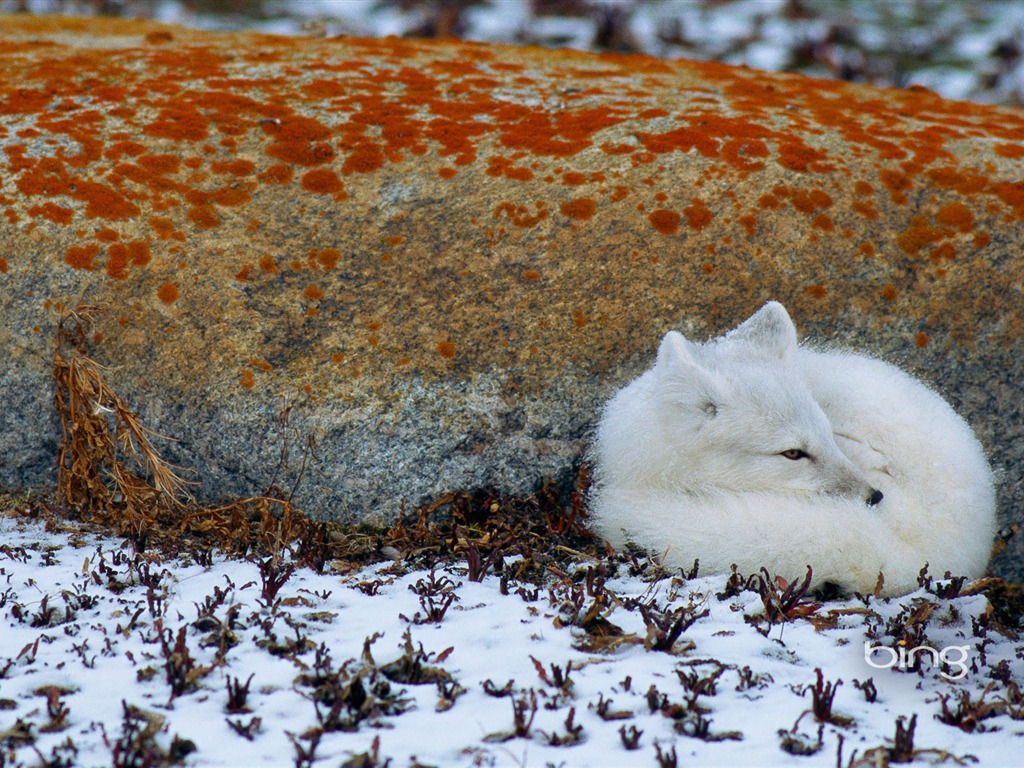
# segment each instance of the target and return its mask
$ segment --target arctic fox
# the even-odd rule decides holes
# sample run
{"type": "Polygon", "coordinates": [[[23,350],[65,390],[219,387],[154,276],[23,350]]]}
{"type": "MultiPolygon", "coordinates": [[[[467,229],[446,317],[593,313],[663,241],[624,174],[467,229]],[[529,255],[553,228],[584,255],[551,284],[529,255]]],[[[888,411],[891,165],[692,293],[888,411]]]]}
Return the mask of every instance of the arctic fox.
{"type": "Polygon", "coordinates": [[[629,541],[664,554],[665,564],[688,567],[699,557],[701,572],[729,572],[732,563],[745,575],[763,567],[790,580],[802,578],[810,564],[816,588],[827,582],[864,593],[874,590],[881,571],[886,595],[914,591],[920,569],[927,563],[931,574],[981,576],[988,561],[995,528],[995,498],[991,468],[971,429],[938,394],[894,366],[860,354],[812,349],[798,345],[795,326],[781,303],[771,302],[722,338],[696,345],[673,330],[662,339],[654,367],[620,391],[604,408],[592,454],[595,481],[590,506],[595,529],[616,547],[629,541]]]}

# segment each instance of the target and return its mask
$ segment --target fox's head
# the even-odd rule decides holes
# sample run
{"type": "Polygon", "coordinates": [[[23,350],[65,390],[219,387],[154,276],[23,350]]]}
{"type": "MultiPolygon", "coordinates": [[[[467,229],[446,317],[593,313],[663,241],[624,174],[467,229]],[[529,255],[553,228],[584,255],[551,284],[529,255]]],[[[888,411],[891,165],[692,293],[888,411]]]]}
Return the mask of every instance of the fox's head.
{"type": "Polygon", "coordinates": [[[668,332],[661,343],[654,372],[657,410],[662,417],[659,429],[673,462],[684,466],[663,468],[669,472],[678,471],[687,482],[732,491],[791,491],[859,498],[874,506],[883,496],[837,446],[831,424],[794,369],[792,361],[798,347],[795,327],[782,305],[771,301],[732,332],[705,344],[690,343],[678,332],[668,332]]]}

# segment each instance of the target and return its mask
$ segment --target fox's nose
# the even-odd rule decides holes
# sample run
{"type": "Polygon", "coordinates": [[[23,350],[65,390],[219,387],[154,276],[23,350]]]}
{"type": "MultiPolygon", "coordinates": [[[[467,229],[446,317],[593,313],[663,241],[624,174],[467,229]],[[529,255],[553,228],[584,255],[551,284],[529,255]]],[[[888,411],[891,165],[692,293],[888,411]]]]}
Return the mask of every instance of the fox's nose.
{"type": "Polygon", "coordinates": [[[875,506],[881,502],[883,498],[883,494],[880,490],[874,489],[868,497],[866,501],[869,506],[875,506]]]}

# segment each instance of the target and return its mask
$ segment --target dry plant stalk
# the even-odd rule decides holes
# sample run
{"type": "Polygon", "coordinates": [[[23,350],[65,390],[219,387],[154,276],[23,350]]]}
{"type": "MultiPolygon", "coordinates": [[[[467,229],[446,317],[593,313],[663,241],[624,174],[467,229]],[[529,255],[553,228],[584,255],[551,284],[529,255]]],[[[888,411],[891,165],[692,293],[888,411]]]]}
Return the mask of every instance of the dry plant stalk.
{"type": "Polygon", "coordinates": [[[65,502],[104,523],[114,523],[124,533],[138,537],[144,536],[156,524],[159,513],[180,511],[187,495],[184,483],[175,472],[176,468],[161,457],[151,440],[157,434],[145,427],[124,400],[105,383],[100,366],[80,351],[85,334],[84,324],[94,307],[79,307],[74,311],[65,313],[59,322],[53,372],[56,385],[55,403],[61,421],[62,435],[58,450],[58,492],[65,502]],[[65,356],[65,344],[74,350],[65,356]]]}
{"type": "Polygon", "coordinates": [[[210,534],[226,549],[230,548],[243,555],[254,549],[280,557],[285,550],[309,534],[312,522],[289,501],[266,496],[259,496],[237,500],[222,506],[211,508],[202,507],[193,509],[183,518],[179,526],[180,533],[210,534]]]}

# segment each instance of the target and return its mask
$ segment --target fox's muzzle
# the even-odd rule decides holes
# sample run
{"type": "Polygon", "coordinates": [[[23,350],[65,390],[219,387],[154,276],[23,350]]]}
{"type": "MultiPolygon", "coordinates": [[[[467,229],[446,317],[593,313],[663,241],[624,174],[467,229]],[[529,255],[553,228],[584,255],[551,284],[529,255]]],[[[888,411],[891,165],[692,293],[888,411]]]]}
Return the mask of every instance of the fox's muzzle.
{"type": "Polygon", "coordinates": [[[866,500],[867,506],[875,506],[879,504],[882,500],[884,496],[882,492],[876,489],[872,489],[869,495],[866,500]]]}

